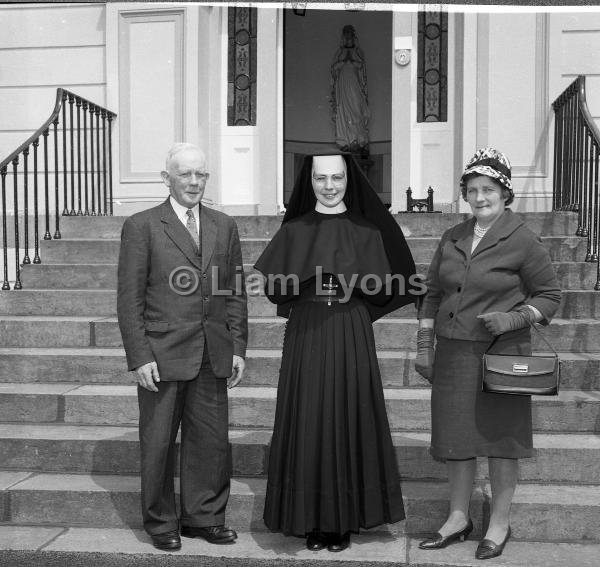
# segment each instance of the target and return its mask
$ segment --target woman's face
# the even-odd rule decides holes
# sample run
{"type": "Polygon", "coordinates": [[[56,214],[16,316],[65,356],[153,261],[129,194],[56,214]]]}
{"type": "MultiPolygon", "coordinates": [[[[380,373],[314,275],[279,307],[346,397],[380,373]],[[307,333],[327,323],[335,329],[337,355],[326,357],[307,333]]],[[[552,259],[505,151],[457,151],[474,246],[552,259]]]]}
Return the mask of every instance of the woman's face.
{"type": "Polygon", "coordinates": [[[494,222],[503,212],[505,208],[506,197],[503,194],[502,186],[492,178],[484,175],[480,175],[469,179],[466,184],[466,199],[470,206],[473,214],[481,226],[487,226],[494,222]]]}
{"type": "Polygon", "coordinates": [[[347,179],[345,162],[341,155],[331,155],[329,156],[314,156],[312,170],[312,185],[317,201],[326,207],[331,208],[338,206],[342,201],[346,191],[347,179]]]}

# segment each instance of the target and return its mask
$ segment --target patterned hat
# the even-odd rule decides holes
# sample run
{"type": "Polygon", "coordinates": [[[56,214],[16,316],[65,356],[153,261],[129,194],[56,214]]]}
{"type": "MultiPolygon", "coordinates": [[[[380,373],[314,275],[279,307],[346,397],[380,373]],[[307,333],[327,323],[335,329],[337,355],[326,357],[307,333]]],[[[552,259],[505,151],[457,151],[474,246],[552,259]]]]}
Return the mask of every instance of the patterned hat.
{"type": "Polygon", "coordinates": [[[512,201],[514,197],[513,187],[511,181],[511,164],[505,154],[491,147],[485,147],[477,151],[467,164],[460,180],[461,187],[464,187],[464,178],[469,175],[474,173],[487,176],[495,179],[501,183],[510,193],[510,197],[507,201],[512,201]]]}

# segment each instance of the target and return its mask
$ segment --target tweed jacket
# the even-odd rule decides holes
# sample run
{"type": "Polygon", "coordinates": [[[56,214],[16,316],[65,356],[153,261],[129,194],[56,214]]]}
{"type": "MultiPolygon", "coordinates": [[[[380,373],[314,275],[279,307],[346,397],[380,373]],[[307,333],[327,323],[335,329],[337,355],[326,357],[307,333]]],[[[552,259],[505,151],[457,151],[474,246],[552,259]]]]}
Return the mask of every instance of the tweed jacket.
{"type": "Polygon", "coordinates": [[[247,340],[247,299],[243,276],[243,264],[237,226],[231,217],[204,206],[200,206],[200,226],[201,246],[198,250],[186,228],[177,217],[168,199],[160,205],[129,217],[123,225],[118,270],[117,313],[129,370],[134,369],[153,360],[157,362],[161,381],[192,380],[198,375],[206,343],[213,372],[220,377],[231,376],[233,355],[245,356],[247,340]]]}
{"type": "Polygon", "coordinates": [[[435,331],[438,336],[453,339],[480,341],[490,340],[492,336],[478,315],[489,312],[508,312],[526,303],[537,308],[544,317],[543,323],[548,324],[558,308],[561,299],[561,295],[549,254],[539,238],[510,209],[506,209],[485,235],[471,254],[471,249],[475,219],[470,219],[451,228],[443,234],[430,266],[427,278],[427,291],[419,309],[418,318],[435,318],[435,331]]]}

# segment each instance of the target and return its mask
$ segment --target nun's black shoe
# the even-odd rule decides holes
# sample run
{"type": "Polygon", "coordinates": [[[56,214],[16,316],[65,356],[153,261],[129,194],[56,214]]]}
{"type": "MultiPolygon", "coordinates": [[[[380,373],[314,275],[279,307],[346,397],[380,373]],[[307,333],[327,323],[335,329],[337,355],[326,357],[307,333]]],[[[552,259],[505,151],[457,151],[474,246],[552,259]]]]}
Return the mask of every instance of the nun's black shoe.
{"type": "Polygon", "coordinates": [[[473,530],[473,524],[470,518],[466,526],[466,527],[461,530],[448,535],[444,537],[438,532],[431,537],[419,543],[419,549],[441,549],[454,542],[459,541],[465,541],[473,530]]]}
{"type": "Polygon", "coordinates": [[[350,544],[350,533],[346,532],[345,534],[332,534],[328,535],[328,550],[331,552],[340,552],[348,548],[350,544]]]}
{"type": "Polygon", "coordinates": [[[482,540],[479,544],[476,551],[475,555],[476,559],[484,560],[500,556],[503,552],[505,546],[511,535],[511,530],[509,526],[505,539],[499,544],[494,543],[492,540],[486,539],[482,540]]]}
{"type": "Polygon", "coordinates": [[[307,539],[306,546],[308,550],[314,551],[318,551],[325,548],[327,545],[327,541],[326,536],[322,533],[317,531],[313,531],[307,535],[307,539]]]}

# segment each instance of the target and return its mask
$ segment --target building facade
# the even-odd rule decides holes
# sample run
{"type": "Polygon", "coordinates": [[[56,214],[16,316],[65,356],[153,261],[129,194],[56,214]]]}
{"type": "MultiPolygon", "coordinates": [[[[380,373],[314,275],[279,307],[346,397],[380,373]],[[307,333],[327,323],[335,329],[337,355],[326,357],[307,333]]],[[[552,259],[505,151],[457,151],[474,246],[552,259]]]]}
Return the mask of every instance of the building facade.
{"type": "Polygon", "coordinates": [[[232,214],[276,214],[283,209],[299,154],[332,148],[335,136],[331,115],[331,67],[344,25],[353,25],[366,61],[372,175],[393,212],[406,210],[406,190],[410,185],[416,197],[425,197],[428,186],[434,187],[436,210],[465,211],[457,181],[465,162],[476,148],[487,144],[500,148],[512,159],[517,211],[545,211],[551,209],[553,129],[552,102],[578,74],[587,74],[588,106],[597,121],[600,115],[600,6],[580,9],[445,6],[443,26],[436,31],[418,13],[439,11],[440,7],[396,4],[364,4],[359,8],[342,4],[311,4],[295,10],[292,4],[263,3],[249,10],[247,4],[109,2],[89,4],[13,4],[0,7],[3,34],[0,38],[0,106],[5,109],[0,120],[0,156],[7,156],[45,120],[51,111],[56,87],[64,87],[110,109],[119,115],[113,124],[113,213],[125,215],[160,202],[167,193],[159,175],[167,149],[175,141],[196,142],[207,150],[211,178],[206,191],[207,202],[232,214]],[[441,76],[444,110],[442,119],[423,120],[425,60],[432,55],[426,43],[428,33],[434,40],[443,33],[441,76]],[[248,119],[232,120],[233,106],[240,91],[248,91],[250,98],[243,99],[248,119]]]}

